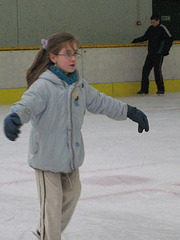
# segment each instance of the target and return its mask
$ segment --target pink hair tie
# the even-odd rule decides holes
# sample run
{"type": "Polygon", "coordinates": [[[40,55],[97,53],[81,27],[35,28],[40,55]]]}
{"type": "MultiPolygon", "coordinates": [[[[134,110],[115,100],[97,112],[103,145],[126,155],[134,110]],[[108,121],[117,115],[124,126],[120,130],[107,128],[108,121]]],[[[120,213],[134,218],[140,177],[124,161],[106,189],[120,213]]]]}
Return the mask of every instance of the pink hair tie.
{"type": "Polygon", "coordinates": [[[41,42],[43,49],[47,49],[48,44],[48,40],[44,39],[42,39],[41,42]]]}

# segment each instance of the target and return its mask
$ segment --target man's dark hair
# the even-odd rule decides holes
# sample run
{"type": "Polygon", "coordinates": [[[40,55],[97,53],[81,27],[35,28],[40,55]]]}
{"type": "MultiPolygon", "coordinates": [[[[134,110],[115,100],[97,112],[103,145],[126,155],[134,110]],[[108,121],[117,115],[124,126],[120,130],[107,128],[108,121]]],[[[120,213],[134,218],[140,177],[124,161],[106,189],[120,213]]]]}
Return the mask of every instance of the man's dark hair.
{"type": "Polygon", "coordinates": [[[150,18],[150,20],[157,20],[155,21],[160,20],[160,16],[155,14],[153,14],[150,18]]]}

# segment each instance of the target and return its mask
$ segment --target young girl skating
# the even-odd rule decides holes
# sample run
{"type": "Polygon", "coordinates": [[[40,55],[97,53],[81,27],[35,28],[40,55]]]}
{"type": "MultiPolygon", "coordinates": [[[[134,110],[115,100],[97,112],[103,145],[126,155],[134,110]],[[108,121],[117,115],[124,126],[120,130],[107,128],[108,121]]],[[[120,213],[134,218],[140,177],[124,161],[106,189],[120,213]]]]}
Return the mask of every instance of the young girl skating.
{"type": "Polygon", "coordinates": [[[58,33],[53,35],[47,40],[42,40],[42,45],[32,65],[27,72],[27,82],[28,88],[19,102],[13,104],[10,115],[7,116],[4,122],[4,132],[9,140],[14,141],[18,136],[20,132],[19,128],[24,124],[31,120],[32,126],[29,143],[28,163],[35,171],[40,203],[40,223],[37,232],[41,240],[60,240],[62,231],[65,229],[73,213],[81,192],[81,186],[79,178],[79,168],[82,164],[84,159],[84,149],[81,131],[85,110],[95,114],[103,114],[115,120],[125,120],[127,117],[138,123],[138,132],[149,131],[148,121],[146,115],[139,110],[133,107],[99,92],[88,84],[88,82],[81,77],[76,69],[78,53],[79,43],[73,35],[68,33],[58,33]]]}

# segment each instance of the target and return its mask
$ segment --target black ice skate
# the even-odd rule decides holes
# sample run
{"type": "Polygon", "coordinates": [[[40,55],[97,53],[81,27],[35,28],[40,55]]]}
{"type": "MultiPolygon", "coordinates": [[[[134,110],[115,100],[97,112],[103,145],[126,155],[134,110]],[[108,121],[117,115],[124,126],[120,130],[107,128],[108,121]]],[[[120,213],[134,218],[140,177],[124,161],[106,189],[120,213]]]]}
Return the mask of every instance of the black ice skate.
{"type": "Polygon", "coordinates": [[[155,93],[158,95],[164,95],[164,90],[159,90],[155,93]]]}
{"type": "Polygon", "coordinates": [[[36,232],[32,232],[37,238],[38,240],[42,239],[40,237],[40,233],[38,229],[37,228],[36,232]]]}

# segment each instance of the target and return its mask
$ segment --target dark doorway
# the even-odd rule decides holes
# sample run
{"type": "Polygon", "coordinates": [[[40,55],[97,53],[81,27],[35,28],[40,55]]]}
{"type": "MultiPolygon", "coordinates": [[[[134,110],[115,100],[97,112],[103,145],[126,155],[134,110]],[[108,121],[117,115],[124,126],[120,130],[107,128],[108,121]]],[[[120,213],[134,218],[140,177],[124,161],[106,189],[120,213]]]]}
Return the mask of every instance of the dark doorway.
{"type": "Polygon", "coordinates": [[[174,40],[180,40],[180,0],[153,0],[152,2],[153,10],[153,14],[159,14],[161,17],[161,23],[166,26],[172,35],[174,40]]]}

